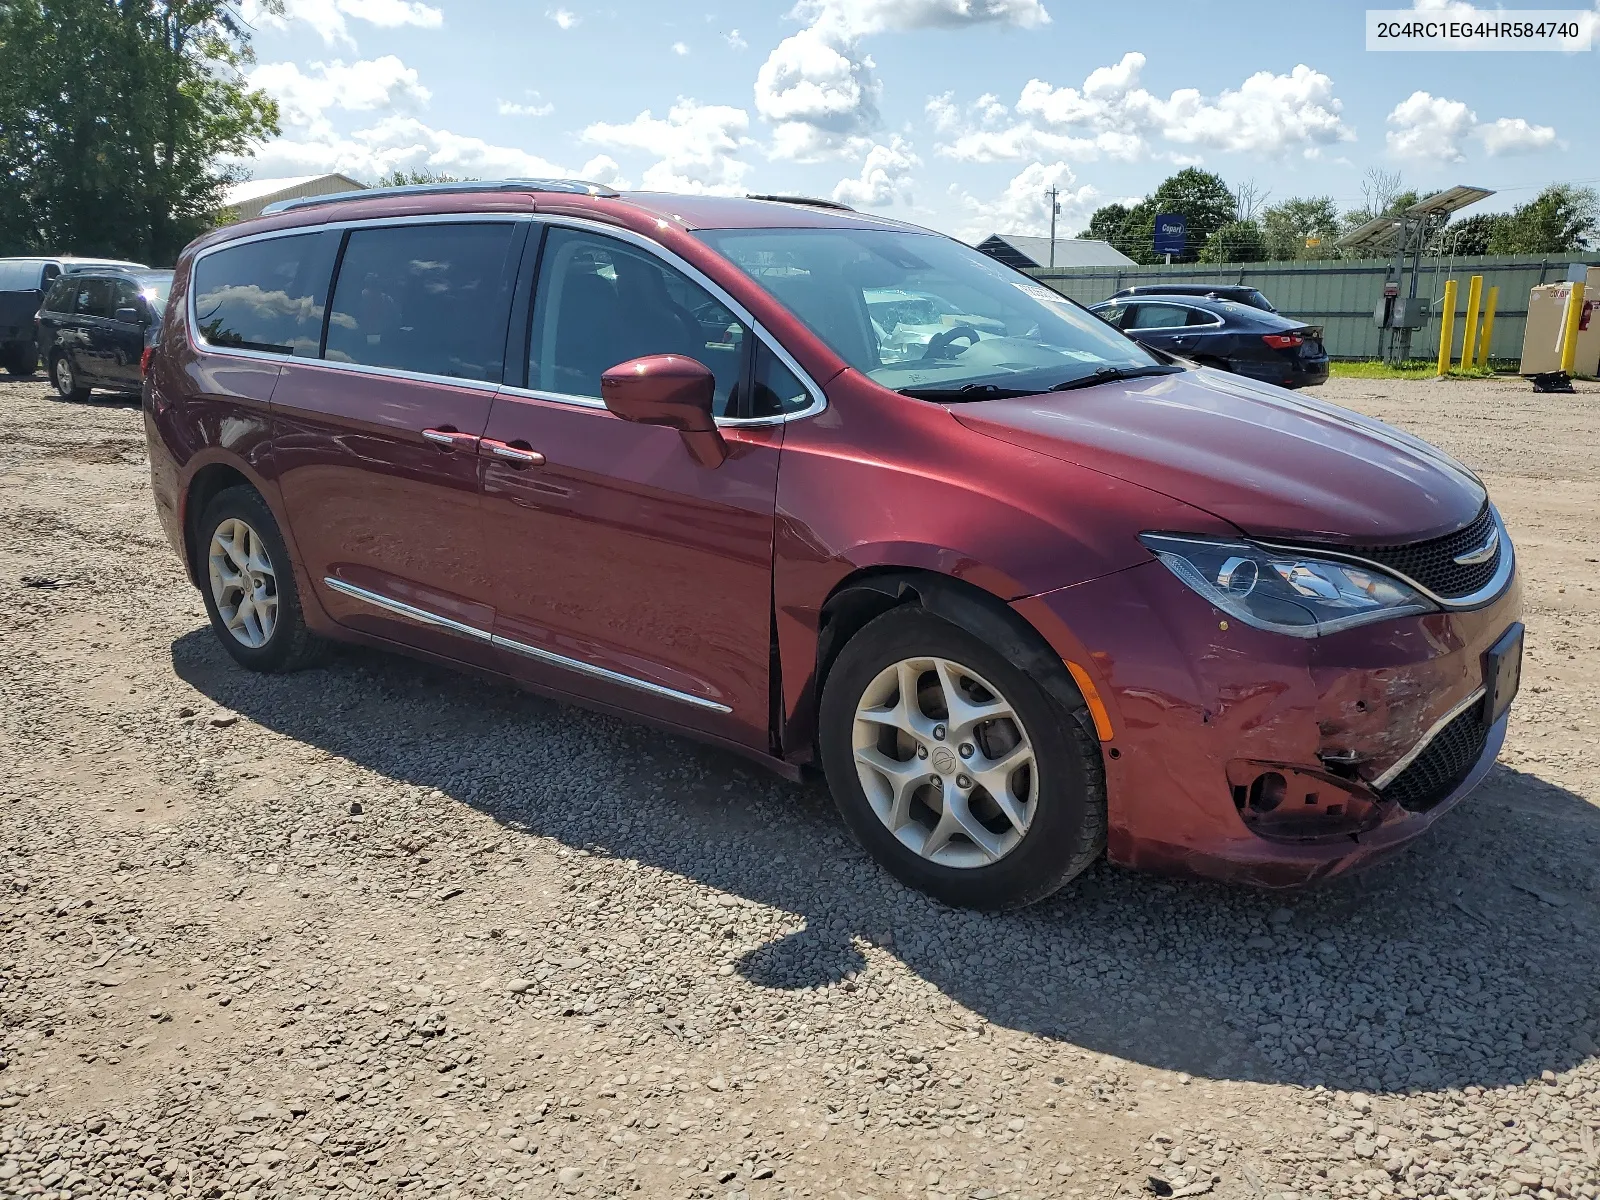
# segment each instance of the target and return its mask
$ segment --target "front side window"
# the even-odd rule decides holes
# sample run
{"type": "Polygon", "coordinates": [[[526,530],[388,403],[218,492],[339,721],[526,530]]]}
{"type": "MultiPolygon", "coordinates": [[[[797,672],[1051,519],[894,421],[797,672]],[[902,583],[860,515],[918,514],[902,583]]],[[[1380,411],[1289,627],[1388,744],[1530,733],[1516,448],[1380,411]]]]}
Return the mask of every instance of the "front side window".
{"type": "Polygon", "coordinates": [[[130,308],[142,314],[148,311],[147,306],[143,303],[139,289],[131,282],[124,280],[118,280],[115,285],[115,292],[113,313],[126,308],[130,308]]]}
{"type": "Polygon", "coordinates": [[[337,236],[315,233],[288,236],[229,246],[206,255],[195,264],[193,284],[195,324],[201,336],[212,346],[315,358],[319,351],[324,306],[337,236]]]}
{"type": "Polygon", "coordinates": [[[449,377],[496,382],[501,380],[510,292],[516,265],[510,258],[517,227],[509,222],[399,225],[355,230],[349,235],[330,308],[326,350],[328,360],[449,377]]]}
{"type": "Polygon", "coordinates": [[[108,318],[112,316],[114,311],[115,287],[112,280],[93,278],[77,279],[76,298],[74,302],[74,312],[79,315],[108,318]]]}
{"type": "Polygon", "coordinates": [[[978,399],[1004,392],[1023,394],[1110,372],[1167,370],[1153,356],[1059,294],[971,248],[937,235],[906,231],[839,227],[702,230],[697,235],[753,278],[851,366],[884,386],[932,398],[978,399]]]}
{"type": "Polygon", "coordinates": [[[536,390],[581,397],[600,397],[600,376],[610,368],[640,356],[671,353],[695,359],[712,371],[716,380],[714,411],[719,416],[736,409],[749,330],[711,293],[646,251],[614,238],[558,227],[549,230],[541,258],[530,340],[528,386],[536,390]]]}

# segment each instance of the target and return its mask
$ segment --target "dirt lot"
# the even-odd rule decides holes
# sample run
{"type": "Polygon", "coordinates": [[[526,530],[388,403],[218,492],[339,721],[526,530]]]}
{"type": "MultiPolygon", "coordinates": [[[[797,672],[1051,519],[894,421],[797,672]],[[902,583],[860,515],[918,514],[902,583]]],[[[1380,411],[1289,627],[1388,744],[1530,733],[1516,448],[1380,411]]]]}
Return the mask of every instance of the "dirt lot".
{"type": "Polygon", "coordinates": [[[1288,897],[1095,869],[1044,906],[1003,918],[949,912],[894,884],[849,843],[821,788],[793,786],[694,744],[379,654],[351,651],[317,672],[263,680],[232,667],[156,525],[137,408],[122,402],[60,403],[39,383],[0,387],[0,1012],[0,1194],[76,1196],[530,1196],[1079,1197],[1096,1200],[1148,1190],[1230,1197],[1596,1196],[1600,1169],[1600,566],[1600,390],[1536,397],[1522,383],[1332,383],[1320,393],[1439,441],[1486,476],[1522,553],[1530,632],[1525,680],[1503,761],[1480,792],[1395,863],[1333,887],[1288,897]]]}

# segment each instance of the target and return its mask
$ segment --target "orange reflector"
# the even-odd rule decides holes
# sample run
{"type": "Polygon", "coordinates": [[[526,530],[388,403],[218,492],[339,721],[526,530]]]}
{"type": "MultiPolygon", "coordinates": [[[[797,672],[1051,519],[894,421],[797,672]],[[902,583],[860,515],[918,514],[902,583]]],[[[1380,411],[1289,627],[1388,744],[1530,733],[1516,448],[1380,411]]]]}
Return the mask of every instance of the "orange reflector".
{"type": "Polygon", "coordinates": [[[1098,737],[1103,743],[1113,739],[1113,729],[1109,714],[1086,669],[1067,659],[1066,664],[1081,692],[1092,716],[1098,737]]]}

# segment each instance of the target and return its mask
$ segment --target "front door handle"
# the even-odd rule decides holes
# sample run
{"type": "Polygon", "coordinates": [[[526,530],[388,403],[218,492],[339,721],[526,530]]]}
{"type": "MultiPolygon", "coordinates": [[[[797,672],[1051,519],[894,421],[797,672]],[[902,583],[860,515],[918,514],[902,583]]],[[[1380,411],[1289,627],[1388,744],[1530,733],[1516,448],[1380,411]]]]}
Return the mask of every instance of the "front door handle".
{"type": "Polygon", "coordinates": [[[520,446],[497,439],[485,437],[479,440],[480,453],[485,453],[516,466],[540,466],[545,464],[546,460],[544,455],[524,445],[520,446]]]}
{"type": "Polygon", "coordinates": [[[474,449],[479,440],[475,435],[468,434],[447,427],[423,429],[421,437],[449,451],[461,450],[470,452],[474,449]]]}

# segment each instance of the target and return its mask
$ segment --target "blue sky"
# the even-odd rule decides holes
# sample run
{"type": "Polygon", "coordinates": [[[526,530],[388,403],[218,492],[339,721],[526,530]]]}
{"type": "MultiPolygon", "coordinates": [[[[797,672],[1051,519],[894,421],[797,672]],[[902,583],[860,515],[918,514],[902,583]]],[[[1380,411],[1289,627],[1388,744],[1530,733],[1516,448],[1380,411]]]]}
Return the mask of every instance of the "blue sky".
{"type": "MultiPolygon", "coordinates": [[[[1088,5],[1054,0],[806,0],[765,5],[583,0],[288,0],[281,18],[245,2],[257,32],[252,80],[281,101],[284,132],[245,166],[258,179],[338,171],[369,179],[397,167],[475,176],[574,174],[623,187],[826,195],[975,240],[991,232],[1044,233],[1047,187],[1061,189],[1064,233],[1077,232],[1098,205],[1145,194],[1177,167],[1196,163],[1270,196],[1331,195],[1345,208],[1359,205],[1367,170],[1400,171],[1406,184],[1426,191],[1464,181],[1501,190],[1484,208],[1510,207],[1556,179],[1600,183],[1600,123],[1593,114],[1600,53],[1368,53],[1362,6],[1196,1],[1088,5]]],[[[1417,0],[1419,7],[1470,13],[1459,0],[1417,0]]]]}

